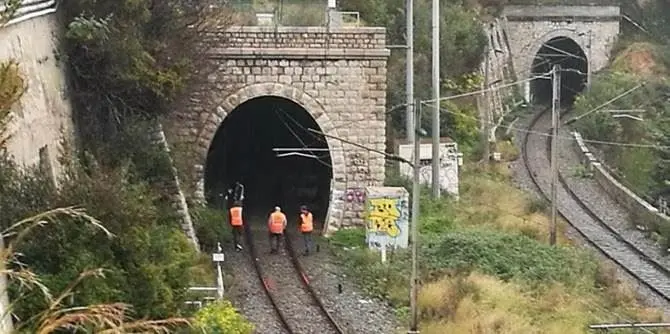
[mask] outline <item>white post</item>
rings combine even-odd
[[[439,0],[432,0],[432,81],[434,106],[432,118],[432,194],[435,199],[440,197],[440,121],[440,52],[439,48],[440,44],[439,31],[440,26],[439,5]]]
[[[8,281],[6,275],[0,275],[0,318],[0,334],[8,334],[13,332],[13,325],[12,321],[10,303],[8,295]],[[4,249],[4,242],[3,237],[4,236],[0,235],[0,249]],[[0,268],[4,269],[7,263],[2,263]]]
[[[224,296],[224,290],[223,277],[222,273],[221,264],[224,260],[224,255],[222,252],[222,248],[220,242],[216,244],[218,252],[213,254],[213,260],[217,265],[217,290],[218,300],[222,300]]]
[[[382,263],[386,263],[387,257],[387,253],[386,242],[383,242],[381,246],[381,261]]]

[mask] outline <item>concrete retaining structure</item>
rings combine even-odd
[[[582,163],[586,165],[593,174],[595,179],[602,188],[619,203],[625,207],[631,215],[632,219],[636,225],[642,225],[655,231],[659,231],[663,227],[670,227],[670,217],[660,213],[657,208],[652,205],[638,196],[614,178],[589,150],[585,144],[580,133],[572,132],[575,139],[577,153],[583,158]]]
[[[27,90],[19,102],[12,110],[12,121],[7,128],[11,138],[7,147],[8,151],[20,165],[33,166],[42,163],[52,168],[51,174],[57,175],[62,171],[58,159],[61,140],[73,140],[73,126],[71,118],[71,107],[67,95],[67,89],[62,60],[56,57],[58,30],[59,25],[56,15],[46,15],[0,28],[0,42],[3,46],[0,50],[0,61],[16,60],[19,64],[20,70],[26,82]]]

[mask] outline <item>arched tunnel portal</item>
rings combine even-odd
[[[205,192],[209,205],[219,208],[225,207],[224,193],[237,182],[244,184],[244,210],[246,219],[252,224],[262,223],[275,206],[280,206],[287,216],[289,222],[296,221],[300,205],[306,205],[313,211],[315,223],[322,223],[326,217],[329,203],[331,180],[333,176],[331,157],[326,139],[322,136],[306,130],[310,128],[322,131],[316,121],[304,107],[286,98],[275,96],[261,96],[243,102],[229,113],[222,122],[213,138],[207,155],[205,173]],[[305,148],[314,148],[314,151],[297,150],[293,151],[276,151],[275,148]]]
[[[547,78],[539,78],[531,81],[530,86],[531,99],[533,103],[547,105],[551,104],[552,98],[552,82],[551,78],[548,74],[552,69],[554,65],[560,65],[561,71],[560,79],[561,83],[560,88],[561,106],[568,106],[573,103],[577,94],[581,93],[586,84],[588,68],[588,61],[586,56],[579,44],[569,37],[562,36],[553,38],[542,44],[539,50],[535,56],[532,63],[531,72],[534,76],[545,75]]]

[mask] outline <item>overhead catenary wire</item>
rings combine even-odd
[[[670,149],[670,146],[666,146],[650,144],[644,144],[630,143],[620,142],[604,141],[588,139],[582,139],[583,142],[588,143],[602,145],[616,146],[634,148],[668,149]],[[512,130],[521,133],[529,133],[535,135],[546,137],[551,137],[550,134],[516,127],[503,125],[499,125],[500,128]],[[457,115],[461,117],[469,118],[475,120],[480,120],[477,117],[456,112],[442,108],[441,107],[439,111]],[[566,136],[558,135],[556,138],[560,140],[575,141],[576,139],[571,136]],[[493,124],[497,124],[498,123],[490,122]]]
[[[278,108],[273,110],[279,118],[280,120],[283,124],[293,136],[304,148],[308,148],[308,147],[305,143],[286,122],[277,111],[282,109]],[[319,156],[312,154],[315,152],[310,151],[310,152],[315,160],[321,164],[329,168],[332,168],[332,165],[324,161]],[[305,157],[307,156],[303,155],[301,155]]]
[[[617,142],[588,139],[583,138],[582,142],[600,145],[617,146],[631,148],[640,148],[663,149],[670,149],[670,146],[657,145],[653,144],[643,144],[633,143]],[[496,125],[500,128],[512,130],[521,133],[528,133],[545,137],[550,136],[549,134],[521,128],[513,127],[515,126],[500,125],[496,122],[486,122],[492,125]],[[444,108],[440,108],[440,111],[452,114],[456,114],[460,116],[474,120],[480,121],[478,117],[455,112]],[[323,135],[323,137],[334,137],[327,135],[320,131],[313,129],[306,128],[301,124],[297,123],[296,125],[309,132]],[[565,140],[572,141],[576,140],[575,137],[558,135],[556,138],[560,140]],[[333,129],[340,128],[346,124],[334,127]],[[397,160],[398,156],[391,155],[393,159]],[[354,145],[358,145],[362,148],[365,148],[361,145],[353,143],[348,143]],[[383,155],[389,155],[388,153],[384,152]],[[419,104],[426,104],[426,102],[422,102]],[[392,109],[386,112],[388,113],[394,109]],[[375,150],[379,153],[383,151]],[[356,120],[355,122],[360,122],[360,120]],[[318,139],[323,140],[323,138]]]
[[[611,99],[596,107],[574,118],[572,118],[566,121],[565,124],[570,124],[579,120],[587,116],[588,115],[598,111],[623,97],[631,93],[636,90],[645,85],[645,83],[643,82],[628,90],[627,90]]]

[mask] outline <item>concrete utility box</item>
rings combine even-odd
[[[365,187],[366,199],[366,208],[365,212],[366,230],[366,242],[369,248],[381,250],[384,244],[386,248],[407,248],[409,237],[409,193],[404,187]]]
[[[449,138],[441,138],[440,143],[440,173],[439,171],[441,189],[446,191],[451,195],[458,198],[459,194],[459,165],[462,165],[462,153],[458,153],[458,145]],[[421,139],[419,158],[421,162],[420,175],[420,182],[423,184],[431,184],[432,176],[432,143],[430,139]],[[410,161],[413,161],[414,144],[401,141],[398,145],[398,152],[399,156]],[[411,166],[401,163],[400,166],[400,174],[410,179],[413,177],[413,170]]]

